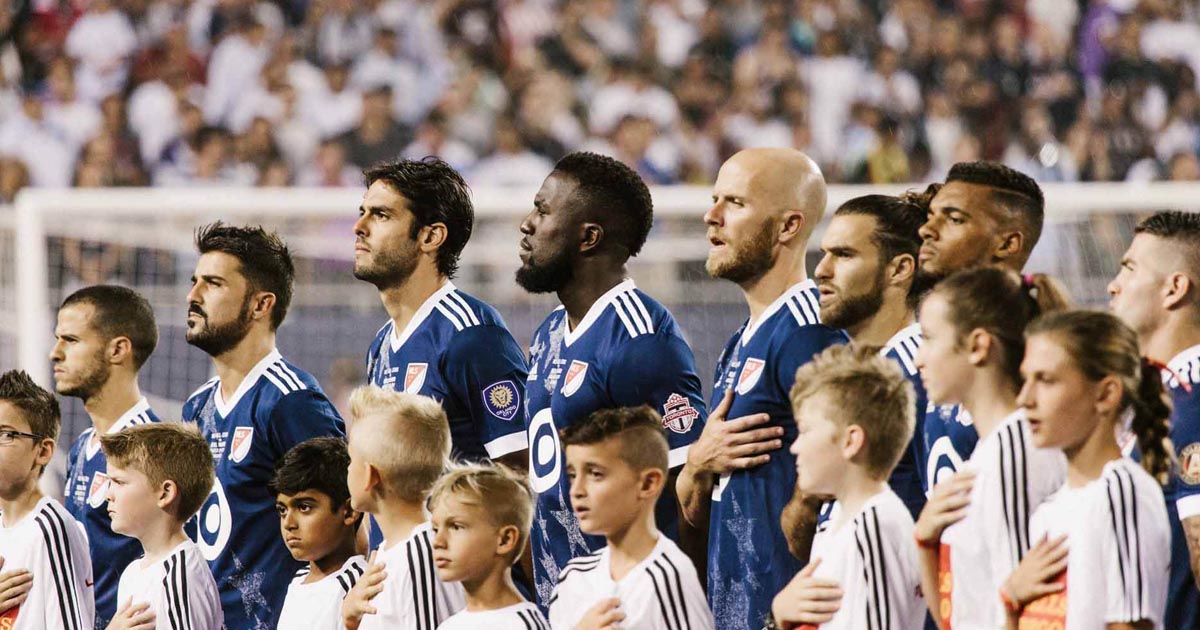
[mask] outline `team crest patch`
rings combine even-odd
[[[737,394],[744,395],[754,388],[760,379],[765,363],[763,360],[752,358],[747,358],[740,372],[735,390]]]
[[[520,400],[519,391],[512,380],[505,380],[493,384],[483,389],[483,402],[489,413],[502,420],[509,421],[515,417],[520,407]]]
[[[231,461],[238,463],[245,459],[250,450],[254,431],[253,427],[237,427],[234,431],[232,438],[229,457]]]
[[[1179,462],[1180,476],[1183,481],[1190,485],[1200,484],[1200,442],[1195,442],[1185,447],[1180,451]]]
[[[424,384],[427,372],[427,363],[409,363],[406,370],[403,391],[407,393],[419,393]]]
[[[691,405],[689,400],[685,397],[676,393],[672,393],[664,404],[662,422],[664,427],[676,433],[686,433],[693,425],[699,414]]]
[[[573,360],[567,370],[561,392],[565,397],[569,397],[578,391],[584,381],[588,368],[588,363],[576,360]]]
[[[109,477],[103,472],[96,472],[92,478],[88,493],[87,500],[88,505],[93,508],[98,508],[105,502],[107,491],[109,484]]]

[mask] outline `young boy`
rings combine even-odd
[[[366,570],[365,558],[356,554],[356,533],[361,517],[350,505],[346,474],[350,460],[345,441],[334,437],[318,437],[302,442],[286,453],[277,467],[269,489],[277,495],[276,506],[279,513],[281,536],[295,560],[308,562],[308,567],[300,570],[289,586],[277,628],[281,630],[310,629],[342,630],[341,605],[346,595]]]
[[[525,599],[516,588],[512,578],[512,568],[525,547],[532,523],[533,499],[529,486],[506,468],[496,465],[476,464],[457,466],[437,482],[430,495],[433,534],[433,555],[439,578],[444,582],[461,582],[466,594],[466,608],[439,626],[439,630],[549,630],[550,626],[536,606]]]
[[[107,497],[113,532],[135,538],[141,543],[145,555],[127,566],[121,575],[118,587],[118,610],[108,629],[142,628],[152,617],[155,627],[165,630],[221,630],[225,624],[218,590],[208,564],[198,546],[184,534],[184,523],[198,512],[212,490],[214,479],[214,464],[208,444],[194,426],[177,423],[153,423],[139,425],[101,436],[101,448],[107,460],[110,481]]]
[[[809,496],[833,496],[836,501],[830,516],[815,535],[810,562],[774,599],[771,613],[781,628],[819,626],[824,630],[906,628],[922,628],[926,611],[920,592],[919,565],[912,534],[914,522],[904,503],[890,488],[887,481],[914,432],[914,391],[895,363],[879,355],[876,348],[865,346],[837,346],[827,349],[798,370],[790,397],[799,434],[789,451],[795,455],[799,490]]]
[[[714,622],[692,561],[656,526],[654,508],[669,471],[668,445],[660,415],[648,406],[596,411],[584,421],[570,426],[562,433],[572,505],[582,533],[605,536],[607,546],[595,553],[572,560],[559,573],[557,585],[549,600],[549,620],[554,629],[589,630],[618,626],[643,630],[712,630]]]
[[[342,619],[346,630],[372,630],[388,628],[432,630],[466,605],[462,584],[440,582],[432,556],[432,534],[426,502],[430,490],[447,467],[451,445],[446,412],[431,398],[369,386],[354,389],[349,400],[352,419],[348,448],[350,460],[347,477],[352,508],[371,515],[384,535],[384,543],[373,553],[365,574],[347,595],[342,605]]]
[[[13,606],[0,612],[0,628],[15,630],[80,630],[94,627],[94,600],[91,565],[86,535],[83,528],[62,505],[42,495],[38,486],[41,474],[53,456],[60,427],[60,406],[50,393],[36,385],[24,371],[10,371],[0,375],[0,558],[5,572],[25,570],[32,579],[24,583],[27,593]]]

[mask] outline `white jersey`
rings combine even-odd
[[[1170,529],[1162,488],[1139,464],[1126,458],[1107,463],[1100,478],[1078,488],[1063,487],[1036,510],[1031,525],[1033,538],[1067,536],[1068,554],[1067,570],[1057,579],[1067,584],[1064,592],[1031,602],[1022,613],[1021,624],[1034,623],[1036,627],[1053,627],[1068,630],[1087,630],[1104,627],[1109,623],[1131,623],[1142,620],[1152,621],[1154,629],[1162,629],[1170,567]]]
[[[712,616],[692,562],[668,537],[660,532],[657,544],[648,556],[617,582],[612,579],[609,547],[568,562],[559,575],[558,583],[549,601],[549,618],[553,630],[571,630],[578,624],[586,612],[601,600],[616,597],[620,602],[620,608],[626,616],[621,626],[641,630],[711,630],[714,626]]]
[[[536,606],[529,602],[523,602],[519,604],[495,610],[472,612],[464,610],[456,614],[440,625],[437,630],[550,630],[550,625]]]
[[[813,575],[835,581],[842,587],[841,607],[833,619],[820,625],[822,630],[886,630],[892,628],[922,628],[927,609],[920,592],[920,575],[916,547],[912,537],[914,522],[905,504],[889,487],[866,501],[859,512],[833,531],[832,524],[839,520],[839,504],[835,504],[830,520],[825,522],[826,528],[817,532],[813,539],[811,560],[822,560]]]
[[[280,630],[342,630],[341,605],[346,595],[365,572],[366,562],[363,556],[355,555],[346,560],[339,570],[315,582],[305,584],[310,572],[308,567],[301,569],[289,585],[277,627]]]
[[[155,628],[163,630],[219,630],[224,627],[224,617],[218,590],[208,564],[195,542],[187,540],[174,548],[164,559],[148,563],[142,558],[130,563],[121,574],[118,587],[118,609],[131,599],[134,604],[147,603],[155,615]]]
[[[387,576],[382,592],[370,601],[378,613],[363,617],[359,630],[401,629],[406,630],[435,630],[440,623],[465,607],[465,592],[459,582],[443,583],[438,577],[432,554],[432,534],[430,522],[426,522],[414,529],[408,539],[392,544],[385,540],[376,554],[377,561],[383,563]]]
[[[1045,499],[1062,486],[1066,473],[1066,461],[1060,450],[1034,448],[1023,412],[1018,411],[1008,416],[987,438],[981,439],[964,469],[976,471],[976,476],[965,518],[943,531],[939,561],[940,617],[957,630],[1004,627],[1006,615],[998,594],[1001,585],[1019,563],[1031,545],[1029,520],[1033,512]]]
[[[41,498],[32,511],[15,523],[4,523],[0,514],[0,555],[4,560],[3,571],[26,569],[32,574],[31,588],[24,602],[0,615],[0,627],[9,630],[81,630],[94,628],[95,618],[93,583],[87,538],[82,525],[59,503],[49,498]]]

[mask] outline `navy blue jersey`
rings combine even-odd
[[[735,393],[727,419],[734,419],[758,413],[770,414],[770,425],[784,428],[783,447],[772,452],[770,462],[752,469],[722,475],[714,487],[709,531],[708,596],[714,612],[715,628],[760,628],[770,611],[772,599],[802,567],[790,553],[780,525],[780,513],[793,495],[796,479],[794,458],[786,451],[798,436],[789,397],[799,367],[831,345],[848,342],[845,333],[819,323],[819,299],[815,283],[807,281],[792,286],[751,325],[748,321],[735,332],[723,350],[716,367],[712,404],[717,404],[731,386]]]
[[[1200,590],[1197,589],[1190,565],[1189,554],[1182,526],[1182,519],[1200,518],[1200,344],[1177,355],[1169,364],[1163,378],[1173,402],[1171,437],[1176,450],[1178,468],[1164,492],[1171,528],[1172,549],[1170,578],[1164,628],[1200,628]]]
[[[64,506],[83,526],[86,532],[92,561],[96,611],[95,628],[106,628],[118,609],[117,593],[120,576],[126,566],[143,555],[142,546],[137,539],[114,533],[111,528],[111,519],[107,511],[106,497],[108,488],[107,462],[94,428],[87,428],[72,444],[68,454],[64,498]],[[132,426],[161,421],[150,408],[146,399],[142,398],[113,424],[108,433],[115,433]]]
[[[889,478],[890,487],[903,502],[915,521],[925,503],[927,453],[924,449],[924,428],[927,409],[927,397],[919,371],[916,366],[914,358],[923,340],[919,324],[913,324],[897,332],[885,345],[881,352],[884,356],[897,362],[904,375],[913,387],[915,396],[915,422],[913,438]]]
[[[211,567],[220,594],[227,627],[247,630],[274,629],[291,579],[302,564],[293,559],[281,538],[275,497],[266,489],[277,461],[296,444],[313,437],[328,436],[344,437],[344,423],[313,377],[284,360],[275,349],[248,373],[228,403],[222,397],[219,378],[214,378],[190,396],[183,408],[183,421],[197,423],[212,452],[217,473],[213,490],[197,516],[198,526],[192,528],[197,543]]]
[[[559,439],[559,430],[585,419],[596,410],[648,404],[661,414],[670,449],[669,464],[674,470],[686,461],[687,447],[699,437],[705,420],[701,383],[694,369],[694,357],[671,313],[626,279],[597,300],[574,330],[568,330],[567,312],[561,306],[550,314],[537,330],[532,339],[526,415],[530,448],[530,481],[537,495],[531,541],[537,601],[545,609],[561,570],[570,560],[603,548],[605,539],[582,534],[570,503],[565,454]],[[677,503],[665,497],[659,501],[656,517],[660,529],[672,537],[678,537]]]

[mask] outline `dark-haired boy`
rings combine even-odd
[[[232,629],[263,630],[275,628],[289,581],[299,567],[276,532],[275,496],[266,488],[277,461],[296,444],[313,437],[344,435],[344,423],[314,377],[281,357],[275,346],[276,330],[283,321],[291,299],[294,269],[289,249],[279,237],[258,227],[236,227],[217,222],[198,229],[195,242],[200,253],[189,293],[186,341],[211,355],[217,375],[189,397],[182,411],[183,420],[197,424],[209,443],[216,466],[215,488],[198,516],[196,541],[209,561],[221,595],[227,625]]]
[[[138,387],[138,372],[156,348],[158,332],[152,308],[145,298],[129,288],[110,285],[95,285],[78,290],[66,298],[58,310],[55,332],[56,341],[50,355],[54,368],[55,389],[60,395],[80,398],[93,424],[74,441],[69,450],[64,497],[65,507],[86,527],[94,572],[97,627],[105,627],[116,612],[118,583],[122,569],[140,556],[143,550],[136,539],[113,532],[105,498],[109,483],[106,457],[100,447],[100,438],[128,427],[160,421]]]
[[[0,554],[5,572],[25,571],[32,579],[23,583],[28,591],[12,606],[0,612],[0,627],[12,630],[78,630],[94,627],[94,603],[91,566],[86,535],[82,527],[62,505],[42,495],[37,482],[53,456],[60,427],[60,408],[53,395],[36,385],[26,373],[16,370],[0,374]]]
[[[340,610],[343,599],[366,569],[365,558],[355,553],[356,531],[362,516],[351,507],[346,475],[350,460],[345,441],[335,437],[318,437],[303,442],[289,450],[276,469],[269,488],[277,495],[276,508],[280,517],[280,530],[284,541],[294,558],[309,564],[299,571],[289,586],[278,625],[280,630],[316,628],[342,629]]]
[[[549,601],[551,627],[557,629],[590,630],[620,627],[643,630],[712,629],[714,623],[695,569],[689,558],[655,526],[655,504],[668,479],[668,446],[659,414],[647,406],[598,411],[563,430],[572,508],[584,533],[605,537],[607,546],[592,554],[568,562]]]

